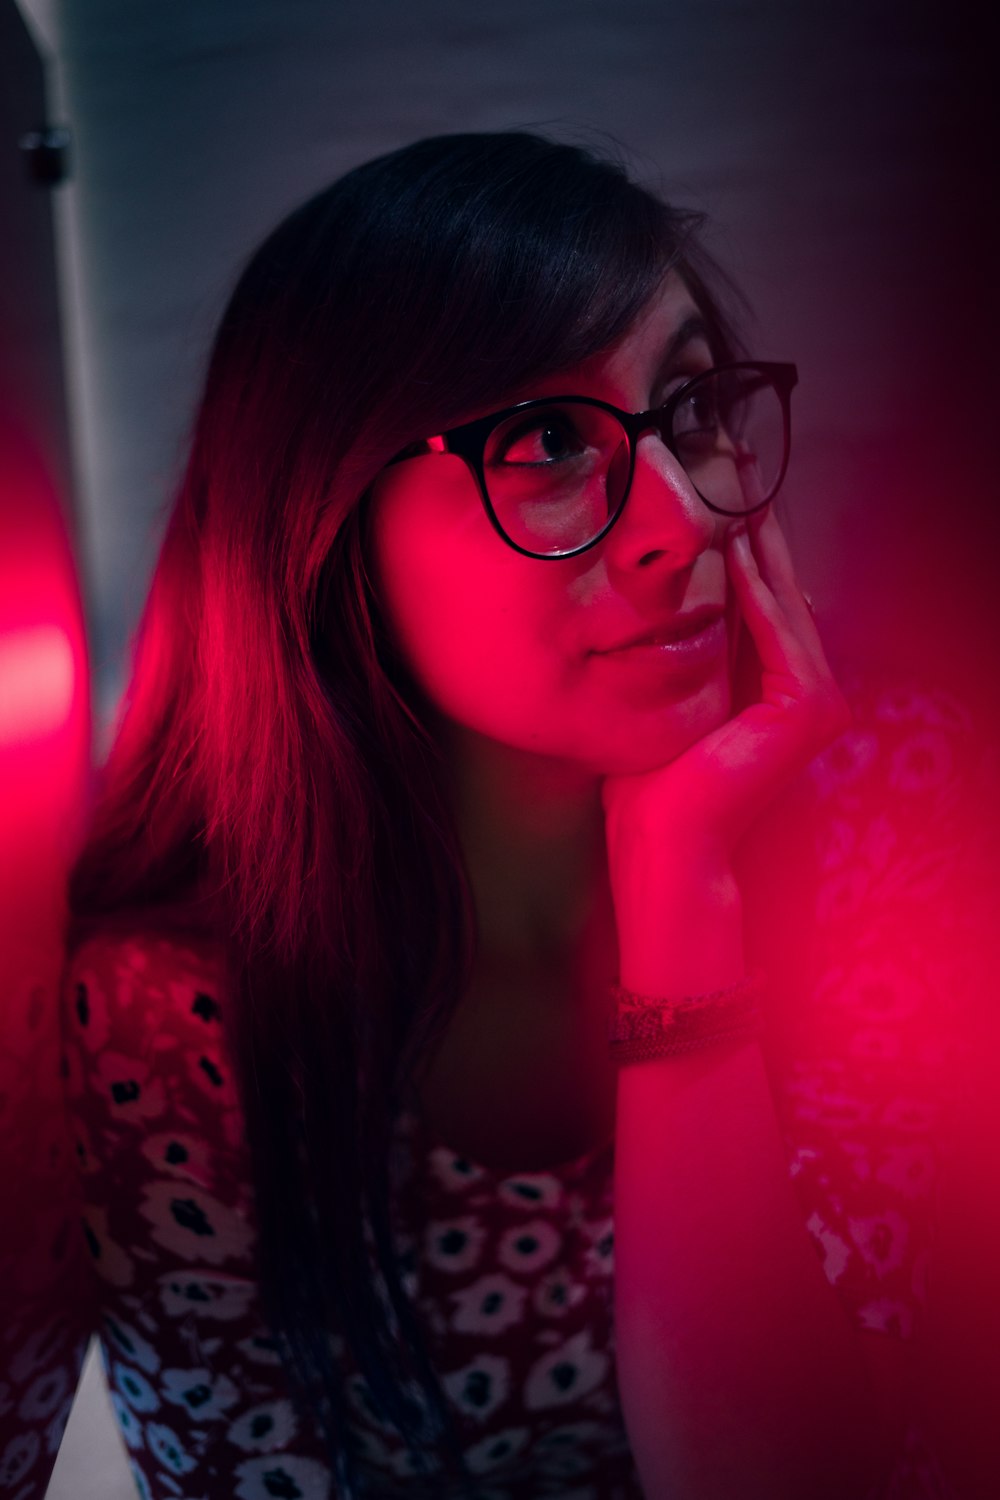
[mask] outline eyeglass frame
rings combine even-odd
[[[539,560],[561,560],[581,554],[602,541],[622,514],[632,487],[638,441],[648,430],[655,430],[666,448],[688,475],[671,430],[674,414],[695,385],[713,375],[743,368],[762,372],[779,397],[783,418],[783,454],[778,476],[766,497],[744,511],[727,511],[707,500],[687,476],[698,497],[713,512],[730,517],[752,515],[775,497],[786,474],[790,453],[790,394],[799,380],[795,363],[766,361],[735,361],[712,367],[683,382],[660,406],[632,414],[602,399],[576,395],[552,395],[526,400],[408,445],[389,460],[386,466],[433,452],[450,452],[463,459],[475,479],[489,521],[502,540],[520,554]],[[502,528],[489,496],[485,473],[485,450],[490,435],[502,422],[522,411],[559,404],[586,405],[600,409],[615,417],[624,431],[629,454],[629,469],[622,496],[616,508],[596,536],[580,546],[561,552],[536,553],[514,542]]]

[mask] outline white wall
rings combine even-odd
[[[496,8],[449,0],[174,0],[167,6],[124,0],[55,0],[63,84],[75,140],[76,178],[67,191],[78,245],[76,412],[95,664],[104,715],[117,692],[124,640],[140,606],[211,329],[240,259],[287,208],[356,162],[429,132],[529,123],[562,133],[608,131],[635,153],[640,171],[681,202],[708,209],[715,226],[711,241],[760,312],[759,355],[797,359],[802,381],[794,397],[795,459],[787,486],[801,570],[840,648],[921,661],[934,646],[922,602],[929,590],[979,631],[967,529],[940,526],[940,487],[916,456],[926,382],[964,357],[971,266],[952,218],[969,210],[959,174],[976,142],[961,114],[974,90],[975,37],[899,0],[846,0],[824,8],[789,0],[510,0]],[[943,256],[962,260],[958,284]]]
[[[55,51],[54,110],[74,131],[74,180],[60,192],[59,218],[83,545],[99,718],[108,719],[120,687],[124,645],[141,604],[212,327],[241,258],[286,209],[358,161],[428,133],[532,124],[559,134],[607,131],[633,152],[639,171],[679,202],[708,210],[715,225],[709,243],[740,280],[759,311],[759,356],[796,359],[802,380],[794,398],[795,455],[787,490],[799,567],[839,653],[926,664],[976,691],[975,667],[996,648],[996,520],[990,519],[973,384],[943,400],[935,386],[980,356],[988,195],[976,115],[986,96],[975,71],[990,55],[962,19],[898,0],[845,0],[823,7],[793,0],[509,0],[497,7],[457,0],[21,0]],[[107,1499],[130,1484],[94,1359],[90,1360],[50,1494]],[[928,621],[942,610],[952,622],[942,639]]]
[[[44,1500],[137,1500],[138,1492],[127,1461],[125,1444],[119,1433],[109,1397],[97,1339],[90,1343],[73,1406]]]

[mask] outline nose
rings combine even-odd
[[[665,556],[673,569],[689,567],[711,544],[715,536],[717,518],[698,495],[679,460],[670,452],[657,432],[646,432],[637,443],[632,481],[623,512],[607,537],[607,555],[623,566],[632,566]]]

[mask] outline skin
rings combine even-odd
[[[734,852],[765,809],[850,722],[850,711],[833,678],[772,508],[742,523],[709,512],[655,433],[638,443],[634,481],[624,512],[605,540],[577,558],[538,562],[508,549],[490,527],[471,475],[455,456],[434,454],[394,466],[383,475],[374,494],[372,577],[410,670],[440,714],[438,732],[450,755],[460,833],[480,917],[480,967],[488,1007],[473,1011],[473,1028],[523,991],[540,1010],[552,1003],[551,975],[587,971],[580,955],[595,952],[594,1057],[604,1050],[605,977],[651,995],[698,993],[731,983],[744,972],[740,893],[734,875]],[[771,1497],[809,1493],[865,1493],[877,1466],[884,1469],[902,1434],[903,1352],[878,1335],[847,1328],[803,1235],[757,1047],[744,1045],[721,1067],[715,1054],[621,1069],[617,1081],[617,1246],[616,1313],[627,1424],[647,1493],[733,1494],[730,1473],[694,1473],[719,1445],[698,1445],[698,1402],[690,1420],[695,1448],[679,1450],[661,1415],[676,1395],[666,1342],[643,1335],[658,1317],[684,1323],[711,1256],[701,1246],[727,1243],[732,1213],[761,1231],[755,1265],[777,1273],[734,1280],[725,1267],[718,1283],[719,1328],[747,1330],[737,1352],[725,1334],[735,1412],[731,1456],[741,1473],[755,1473],[761,1433],[776,1422],[769,1451],[786,1454],[790,1421],[800,1432],[802,1475],[761,1471],[759,1492]],[[665,399],[673,383],[711,365],[707,344],[690,343],[660,383],[655,376],[672,335],[696,308],[682,282],[676,278],[614,348],[518,393],[514,400],[554,394],[593,395],[635,412]],[[592,650],[705,603],[726,606],[728,649],[699,675],[615,668]],[[886,1432],[843,1456],[844,1480],[829,1448],[829,1434],[864,1431],[880,1411]],[[703,1202],[703,1224],[650,1217],[659,1202]],[[589,1025],[583,990],[575,990],[564,1018],[571,1029]],[[784,1353],[762,1380],[758,1350],[774,1347],[778,1329]],[[692,1392],[713,1392],[715,1366],[686,1383]],[[815,1403],[816,1351],[831,1394]],[[672,1185],[671,1173],[696,1160],[695,1182]],[[707,1332],[693,1311],[689,1348],[701,1349]],[[721,1187],[718,1195],[697,1199],[705,1179]],[[662,1270],[674,1255],[676,1292]]]
[[[444,714],[480,737],[550,763],[549,774],[569,784],[613,772],[637,772],[665,762],[727,716],[729,703],[725,658],[703,681],[672,684],[611,671],[591,653],[644,623],[706,603],[723,605],[727,590],[722,544],[728,521],[709,510],[692,489],[681,467],[653,433],[638,444],[635,475],[625,513],[601,544],[577,557],[540,563],[505,546],[492,529],[465,463],[453,455],[433,454],[390,468],[380,478],[374,506],[374,557],[382,598],[415,673]],[[675,327],[696,310],[683,284],[673,276],[660,300],[613,350],[532,384],[533,395],[574,393],[602,398],[634,411],[663,398],[682,378],[712,366],[705,339],[689,343],[658,390],[653,385],[657,365]]]
[[[382,474],[373,497],[372,568],[378,595],[412,673],[441,714],[440,730],[454,769],[459,824],[482,919],[484,945],[498,957],[545,960],[578,941],[584,923],[610,916],[602,793],[608,776],[634,776],[663,766],[729,719],[732,707],[729,669],[739,621],[738,601],[726,573],[725,542],[733,522],[708,510],[655,432],[638,443],[634,477],[625,511],[605,540],[579,557],[543,562],[522,556],[501,542],[489,523],[470,472],[456,455],[431,454],[394,466]],[[660,403],[677,384],[713,364],[704,336],[688,342],[664,370],[661,360],[673,334],[697,309],[681,279],[671,274],[653,305],[613,349],[533,384],[524,397],[574,393],[602,398],[632,412]],[[726,607],[729,645],[708,668],[680,673],[605,657],[595,651],[646,627],[706,604]]]
[[[433,453],[393,466],[380,477],[373,497],[372,572],[381,603],[412,673],[440,714],[439,734],[452,763],[459,828],[480,914],[483,957],[549,967],[574,951],[588,925],[642,923],[650,886],[641,846],[649,841],[710,879],[728,878],[734,846],[767,802],[849,721],[770,506],[744,524],[709,511],[654,432],[637,444],[634,480],[624,512],[603,542],[573,559],[537,561],[509,549],[492,530],[470,473],[455,455]],[[520,391],[517,398],[574,393],[602,398],[629,410],[646,409],[713,361],[704,338],[688,342],[665,370],[661,362],[674,334],[697,310],[685,284],[673,273],[644,314],[615,347]],[[704,604],[726,607],[728,647],[708,669],[687,675],[625,664],[595,653],[631,633]],[[757,700],[734,715],[732,664],[752,658]]]

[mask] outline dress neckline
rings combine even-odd
[[[466,1152],[458,1150],[443,1138],[422,1109],[415,1093],[411,1090],[399,1112],[399,1128],[409,1135],[416,1152],[423,1161],[436,1151],[444,1152],[469,1169],[470,1178],[487,1178],[499,1184],[534,1178],[556,1178],[562,1181],[583,1177],[606,1157],[613,1158],[615,1139],[614,1128],[605,1139],[576,1156],[545,1167],[518,1170],[498,1167],[480,1161]]]

